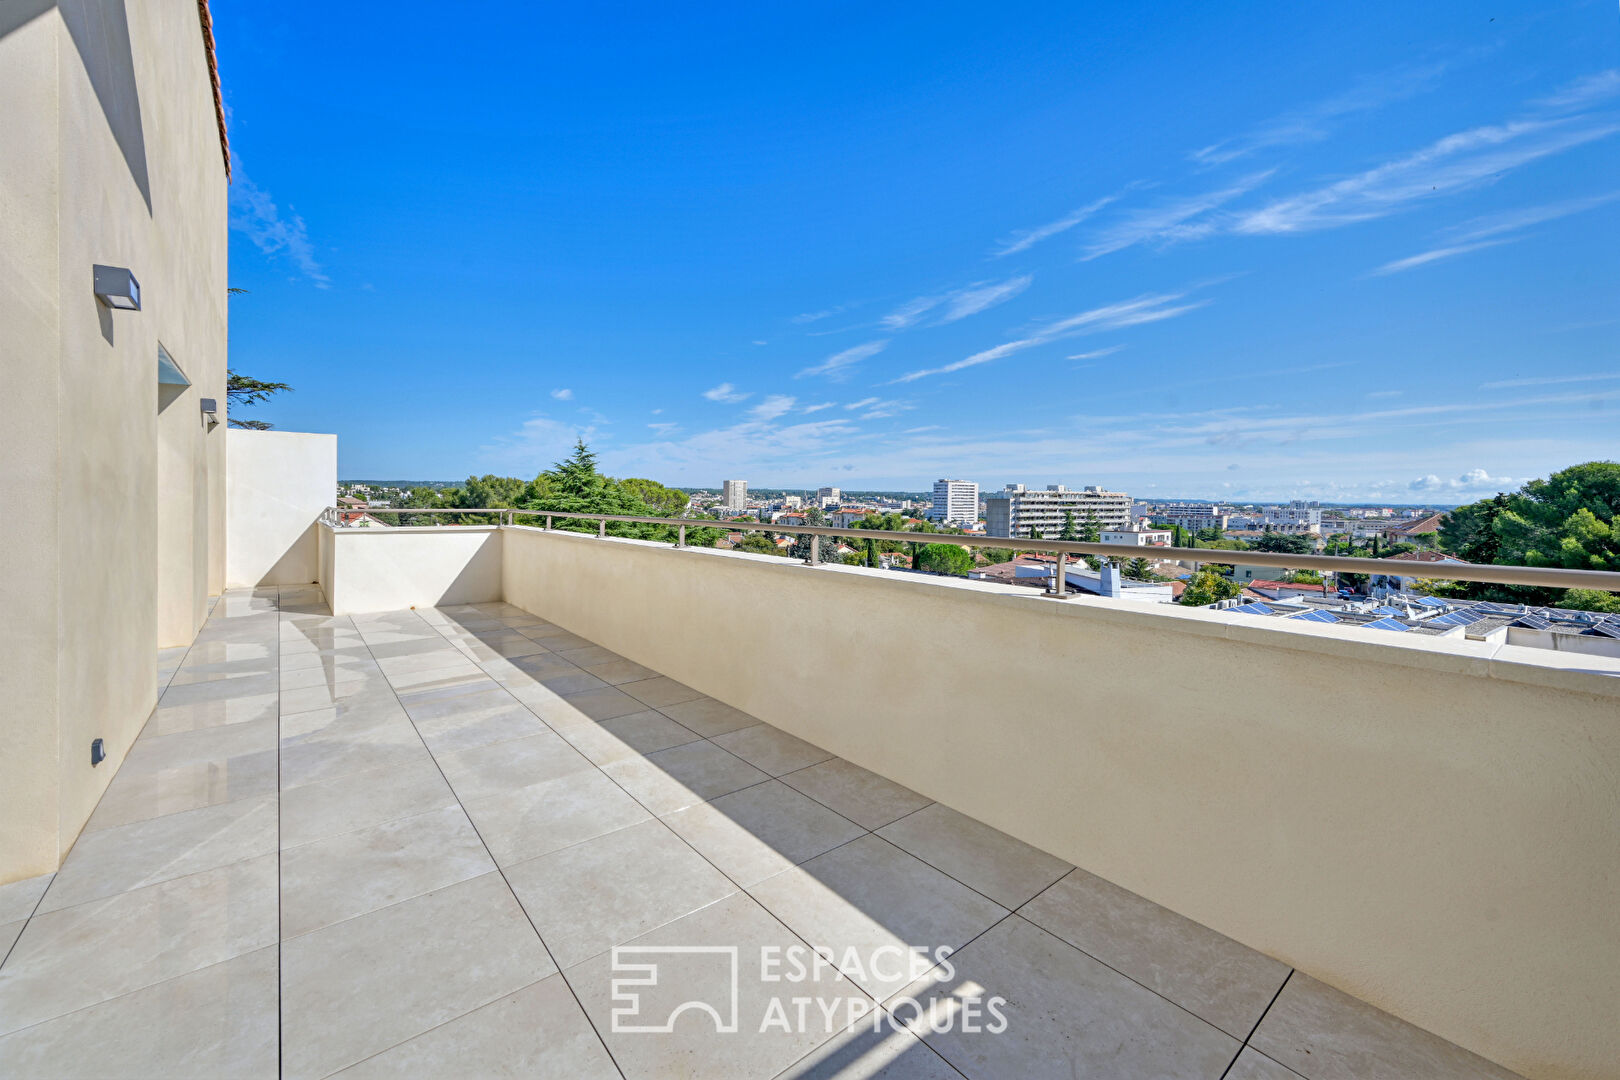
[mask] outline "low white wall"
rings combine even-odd
[[[1272,623],[1221,613],[1093,600],[1047,601],[1016,589],[661,545],[515,527],[503,530],[505,599],[1210,926],[1533,1078],[1620,1077],[1620,691],[1615,662],[1486,644]],[[1333,695],[1334,709],[1315,707],[1312,695]]]
[[[317,580],[319,555],[315,524],[322,511],[335,503],[337,487],[337,436],[326,434],[229,429],[226,453],[226,583],[228,587],[309,583]]]
[[[330,546],[330,561],[322,554],[321,583],[334,615],[399,610],[407,608],[498,601],[502,596],[502,533],[497,526],[370,528],[333,529],[321,524],[321,546]]]

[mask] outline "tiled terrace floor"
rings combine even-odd
[[[1188,1077],[1241,1079],[1507,1076],[1498,1068],[1248,949],[527,613],[502,603],[333,619],[310,587],[226,594],[192,647],[164,657],[162,700],[58,875],[0,888],[0,1076],[570,1077]],[[710,1016],[687,1012],[669,1033],[614,1032],[609,950],[620,945],[740,947],[739,1030],[719,1035]],[[725,954],[660,954],[661,977],[626,1024],[657,1025],[681,1000],[730,1001]],[[1005,1029],[929,1031],[901,1001],[910,998],[959,1018],[974,992],[1004,996]],[[823,946],[839,964],[797,984],[762,981],[759,949]],[[959,950],[914,983],[889,947]],[[882,1008],[899,1022],[844,1031],[849,1016]],[[812,999],[801,1022],[794,999]]]

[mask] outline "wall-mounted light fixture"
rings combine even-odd
[[[201,412],[206,418],[210,427],[217,425],[219,422],[217,414],[217,400],[212,398],[200,398]]]
[[[95,264],[93,286],[96,297],[110,308],[137,311],[141,310],[139,284],[129,269]]]

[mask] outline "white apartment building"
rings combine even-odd
[[[1172,546],[1173,535],[1171,531],[1143,527],[1141,528],[1107,529],[1100,531],[1099,538],[1101,543],[1142,547],[1153,546]]]
[[[929,517],[936,522],[948,524],[970,525],[978,520],[979,487],[976,482],[940,479],[934,482],[932,502]]]
[[[1178,526],[1193,532],[1205,529],[1214,528],[1226,529],[1229,524],[1230,516],[1215,504],[1187,504],[1168,508],[1162,512],[1151,515],[1152,520]]]
[[[1266,525],[1298,528],[1302,525],[1307,531],[1320,532],[1322,523],[1322,511],[1318,502],[1311,501],[1294,500],[1287,506],[1267,507],[1261,522]]]
[[[743,480],[724,480],[723,485],[722,502],[726,509],[740,512],[747,509],[747,482]]]
[[[987,535],[1002,537],[1028,537],[1032,528],[1044,539],[1058,539],[1070,514],[1077,528],[1083,528],[1088,517],[1101,529],[1125,529],[1129,527],[1132,502],[1128,494],[1090,486],[1077,490],[1071,490],[1062,485],[1049,485],[1043,490],[1031,490],[1020,484],[1009,484],[1003,491],[987,495],[985,502]]]
[[[818,506],[824,509],[830,506],[835,506],[840,503],[842,495],[841,490],[836,487],[820,487],[817,492],[816,501]]]

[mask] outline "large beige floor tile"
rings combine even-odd
[[[733,881],[746,887],[788,869],[864,834],[864,829],[774,779],[670,814],[663,820]]]
[[[283,789],[382,768],[412,766],[428,758],[428,751],[410,720],[400,711],[377,705],[366,710],[369,720],[332,726],[316,734],[284,737],[280,756],[280,780]],[[288,718],[283,717],[283,724],[286,731]]]
[[[278,714],[279,695],[275,693],[262,694],[186,704],[161,705],[153,712],[142,732],[142,736],[151,738],[215,726],[269,720],[274,720]]]
[[[649,812],[599,770],[576,773],[495,796],[466,802],[466,810],[497,862],[504,866],[593,838],[650,818]]]
[[[659,821],[649,820],[506,868],[507,878],[557,962],[565,968],[681,917],[736,891],[736,886]]]
[[[844,973],[881,1001],[910,984],[933,965],[940,949],[958,949],[1006,915],[1006,910],[874,835],[868,835],[755,885],[749,890],[756,899],[813,947],[829,950]]]
[[[782,781],[868,829],[877,829],[928,805],[931,800],[886,778],[839,758],[834,758],[819,764],[783,775]]]
[[[469,800],[499,794],[594,768],[589,761],[555,732],[546,729],[535,720],[537,733],[529,736],[436,755],[437,761],[460,799]]]
[[[1241,1043],[1014,914],[950,957],[951,978],[941,969],[902,995],[919,1003],[921,1010],[898,1009],[914,1031],[970,1080],[1071,1080],[1075,1077],[1151,1077],[1157,1080],[1216,1080],[1236,1055]],[[985,1005],[978,1030],[968,1030],[962,996],[976,994]],[[1004,997],[1005,1030],[996,1031],[997,1020],[987,1007],[991,997]],[[930,1030],[929,1016],[955,1016],[947,1031]]]
[[[276,748],[278,738],[278,725],[275,719],[267,719],[210,727],[159,736],[142,736],[136,740],[119,769],[120,774],[138,774],[214,763]]]
[[[881,828],[880,835],[1008,908],[1014,908],[1029,900],[1073,868],[1067,863],[943,805],[936,803]]]
[[[626,659],[619,659],[596,663],[586,663],[574,658],[576,663],[590,673],[602,679],[610,685],[621,686],[625,684],[657,677],[658,673],[651,669]]]
[[[121,770],[112,780],[84,829],[88,832],[165,815],[276,792],[279,756],[274,748],[217,761],[203,761],[164,770]]]
[[[54,874],[44,874],[0,886],[0,923],[7,923],[28,918],[34,911],[40,899],[46,892],[53,879]]]
[[[274,794],[191,810],[81,834],[39,905],[41,914],[276,851],[277,845],[277,806]]]
[[[712,698],[702,697],[659,707],[662,712],[706,738],[715,736],[759,723],[759,719]]]
[[[286,941],[282,947],[283,1075],[290,1080],[324,1077],[508,995],[553,973],[555,968],[500,874],[492,873]]]
[[[713,737],[714,742],[770,775],[777,776],[798,770],[831,758],[831,754],[812,744],[766,724],[761,723]]]
[[[617,1080],[619,1073],[561,975],[552,976],[448,1022],[337,1074],[343,1080],[436,1080],[447,1077],[509,1077],[524,1080]]]
[[[261,697],[268,694],[276,694],[279,690],[278,676],[273,670],[260,674],[239,678],[177,685],[171,682],[159,701],[160,706],[171,707],[248,697]]]
[[[1416,1076],[1431,1080],[1511,1080],[1516,1074],[1379,1009],[1297,972],[1288,981],[1250,1040],[1253,1048],[1311,1080],[1402,1080]]]
[[[824,967],[807,982],[765,981],[761,978],[765,949],[777,956],[803,945],[746,895],[738,893],[639,938],[618,950],[621,965],[656,964],[658,985],[623,988],[640,998],[633,1008],[613,999],[614,979],[637,976],[627,968],[615,972],[612,954],[599,955],[564,973],[627,1078],[700,1078],[715,1080],[772,1077],[845,1028],[852,1002],[871,1005],[855,986]],[[655,1033],[627,1031],[627,1026],[666,1026],[673,1012],[687,1001],[709,1003],[723,1022],[735,1022],[735,1030],[718,1034],[713,1016],[691,1008],[676,1016],[672,1031]],[[772,1015],[773,999],[784,1011],[789,1029],[763,1022]],[[721,950],[716,952],[642,952],[642,947]],[[806,999],[805,1027],[799,1028],[794,998]],[[627,1010],[616,1023],[612,1012],[617,1003]],[[735,984],[737,1010],[730,1008]]]
[[[1266,1057],[1250,1046],[1242,1050],[1223,1080],[1300,1080],[1299,1074]]]
[[[650,709],[595,723],[605,732],[619,739],[639,753],[646,754],[696,741],[701,737],[655,710]]]
[[[168,1080],[269,1080],[278,1076],[278,951],[272,946],[244,954],[0,1038],[0,1075],[31,1080],[79,1080],[83,1078],[164,1078]]]
[[[505,702],[497,706],[446,712],[429,719],[415,719],[416,727],[423,741],[436,756],[544,733],[547,727],[533,712],[507,694]]]
[[[280,795],[281,846],[290,847],[414,815],[458,806],[457,799],[430,755],[423,753],[408,764],[371,770],[287,789]]]
[[[281,933],[286,939],[493,871],[493,861],[460,806],[387,822],[284,850],[281,855]]]
[[[659,816],[767,780],[766,774],[710,742],[701,740],[639,757],[621,759],[604,765],[603,769],[645,806]]]
[[[0,964],[5,959],[26,924],[26,920],[19,920],[7,923],[0,923]]]
[[[923,1042],[894,1020],[859,1023],[830,1040],[780,1074],[778,1080],[961,1080],[961,1075]]]
[[[568,704],[591,719],[605,720],[646,710],[645,704],[612,686],[605,685],[599,688],[566,694],[565,699]]]
[[[619,684],[620,689],[653,708],[660,708],[698,699],[704,696],[701,692],[665,676],[655,677]]]
[[[14,1031],[272,944],[276,941],[276,855],[267,855],[45,914],[30,920],[0,972],[0,1032]]]
[[[1102,879],[1077,869],[1036,897],[1020,911],[1025,918],[1240,1039],[1248,1036],[1288,975],[1290,967]]]

